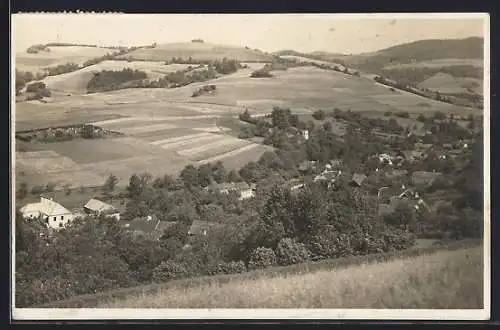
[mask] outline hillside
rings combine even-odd
[[[143,48],[137,49],[125,55],[120,56],[117,58],[147,61],[164,61],[176,58],[188,59],[190,57],[195,60],[212,60],[221,59],[225,57],[229,59],[235,59],[244,62],[269,62],[272,58],[263,52],[247,48],[241,47],[203,43],[192,42],[190,43],[182,43],[160,44],[153,48]]]
[[[45,50],[37,53],[29,53],[24,50],[18,50],[15,56],[15,61],[16,69],[23,71],[28,71],[34,73],[39,72],[48,67],[52,67],[65,64],[69,62],[81,65],[88,60],[103,56],[107,54],[110,54],[118,50],[108,48],[88,46],[50,46],[45,48]]]
[[[391,65],[442,59],[483,59],[483,38],[474,37],[463,39],[441,40],[440,39],[422,40],[403,44],[391,47],[372,53],[344,57],[343,59],[347,64],[369,72],[376,72],[382,68]]]

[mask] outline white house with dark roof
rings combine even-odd
[[[70,211],[60,204],[48,198],[40,197],[40,202],[36,203],[30,203],[23,206],[20,210],[24,218],[29,219],[42,218],[48,227],[55,229],[62,228],[75,218],[74,214]]]
[[[84,205],[84,209],[87,214],[92,214],[97,216],[104,215],[115,218],[116,220],[120,220],[120,213],[113,205],[109,204],[97,199],[93,198],[92,198]]]

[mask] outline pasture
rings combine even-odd
[[[287,308],[360,308],[391,309],[483,309],[483,246],[476,246],[450,251],[442,250],[437,252],[387,261],[350,265],[345,268],[310,270],[289,274],[280,274],[279,270],[272,274],[257,276],[236,275],[219,281],[215,279],[191,285],[167,285],[152,292],[131,294],[122,298],[101,302],[97,307],[104,308]]]
[[[465,77],[455,77],[449,74],[439,73],[434,76],[425,80],[418,85],[418,87],[438,91],[444,94],[448,94],[469,93],[469,90],[471,90],[478,94],[483,95],[483,80],[475,78]]]
[[[268,62],[271,60],[270,56],[260,51],[239,47],[206,43],[171,43],[169,44],[160,44],[153,48],[141,48],[124,55],[119,56],[118,58],[146,61],[164,61],[174,57],[178,58],[187,59],[190,57],[195,60],[219,60],[225,57],[229,59],[235,59],[244,62]]]
[[[108,60],[100,63],[83,68],[79,70],[59,75],[50,76],[43,79],[49,89],[58,92],[76,94],[81,94],[86,93],[86,88],[93,75],[104,70],[119,71],[126,69],[132,69],[146,72],[149,79],[154,80],[161,78],[168,73],[186,69],[190,65],[180,64],[176,64],[166,65],[162,62],[140,61],[133,62]]]
[[[39,72],[45,68],[65,64],[69,62],[77,64],[82,64],[88,60],[116,52],[113,49],[97,47],[75,46],[57,46],[55,47],[48,47],[49,52],[41,51],[35,54],[26,52],[25,50],[17,50],[15,57],[15,64],[17,69],[24,71],[29,71],[33,73]]]

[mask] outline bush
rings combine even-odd
[[[158,283],[165,282],[169,280],[185,277],[188,275],[188,271],[183,265],[173,261],[169,260],[167,261],[161,262],[161,264],[154,269],[152,276],[152,280]]]
[[[410,116],[408,112],[403,111],[401,112],[396,113],[396,116],[403,118],[409,118]]]
[[[288,238],[283,238],[278,244],[276,250],[276,255],[277,261],[279,265],[288,265],[300,263],[308,260],[310,256],[310,253],[307,249],[303,243],[297,243],[294,239]]]
[[[242,273],[246,271],[246,267],[244,262],[242,261],[232,261],[228,262],[219,262],[215,268],[215,274],[233,274]]]
[[[250,77],[253,78],[266,78],[273,77],[273,75],[271,74],[269,69],[263,68],[264,69],[257,70],[251,73]]]
[[[405,231],[397,229],[393,229],[386,232],[383,238],[386,245],[389,251],[394,250],[404,250],[409,248],[415,245],[416,240],[416,236],[412,233]]]
[[[309,249],[311,252],[311,257],[315,260],[343,257],[350,256],[354,255],[354,250],[352,246],[350,237],[345,234],[339,234],[338,232],[328,229],[324,229],[319,233],[311,238],[309,245]]]
[[[420,114],[417,118],[417,120],[423,123],[426,122],[426,117],[422,114]]]
[[[388,111],[384,113],[384,116],[388,117],[392,115],[392,112],[390,111]]]
[[[263,247],[259,247],[251,252],[249,261],[248,266],[249,269],[255,269],[264,268],[276,265],[276,257],[275,253],[272,249]]]
[[[147,78],[147,74],[142,71],[126,68],[120,71],[104,70],[94,75],[87,85],[87,89],[89,93],[93,92],[114,90],[126,87],[139,87],[137,86],[122,86],[126,83],[137,81],[141,81]]]
[[[313,116],[314,119],[319,120],[324,120],[326,116],[325,112],[324,111],[320,109],[320,110],[315,111],[312,116]]]

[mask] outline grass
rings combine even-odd
[[[315,307],[319,304],[326,304],[322,307],[332,307],[334,303],[342,303],[336,307],[395,308],[457,308],[481,308],[483,271],[482,262],[482,243],[478,240],[466,240],[449,243],[445,246],[436,246],[389,253],[343,258],[271,268],[233,275],[221,275],[175,280],[164,283],[125,288],[102,293],[78,296],[67,300],[49,303],[38,307],[67,308],[89,308],[102,307],[106,308],[133,307],[190,307],[221,307],[225,304],[232,308],[255,306],[261,308],[273,306],[273,301],[281,307],[289,307],[294,302],[297,306]],[[250,297],[242,300],[238,295],[238,292]]]
[[[250,280],[234,280],[228,283],[203,285],[190,288],[179,288],[164,290],[152,295],[145,294],[119,301],[104,304],[98,307],[109,308],[290,308],[351,308],[448,309],[482,308],[482,298],[483,284],[481,278],[483,273],[481,248],[471,248],[450,252],[440,252],[430,255],[408,258],[389,262],[355,266],[333,271],[320,271],[313,273],[271,278],[265,278]]]

